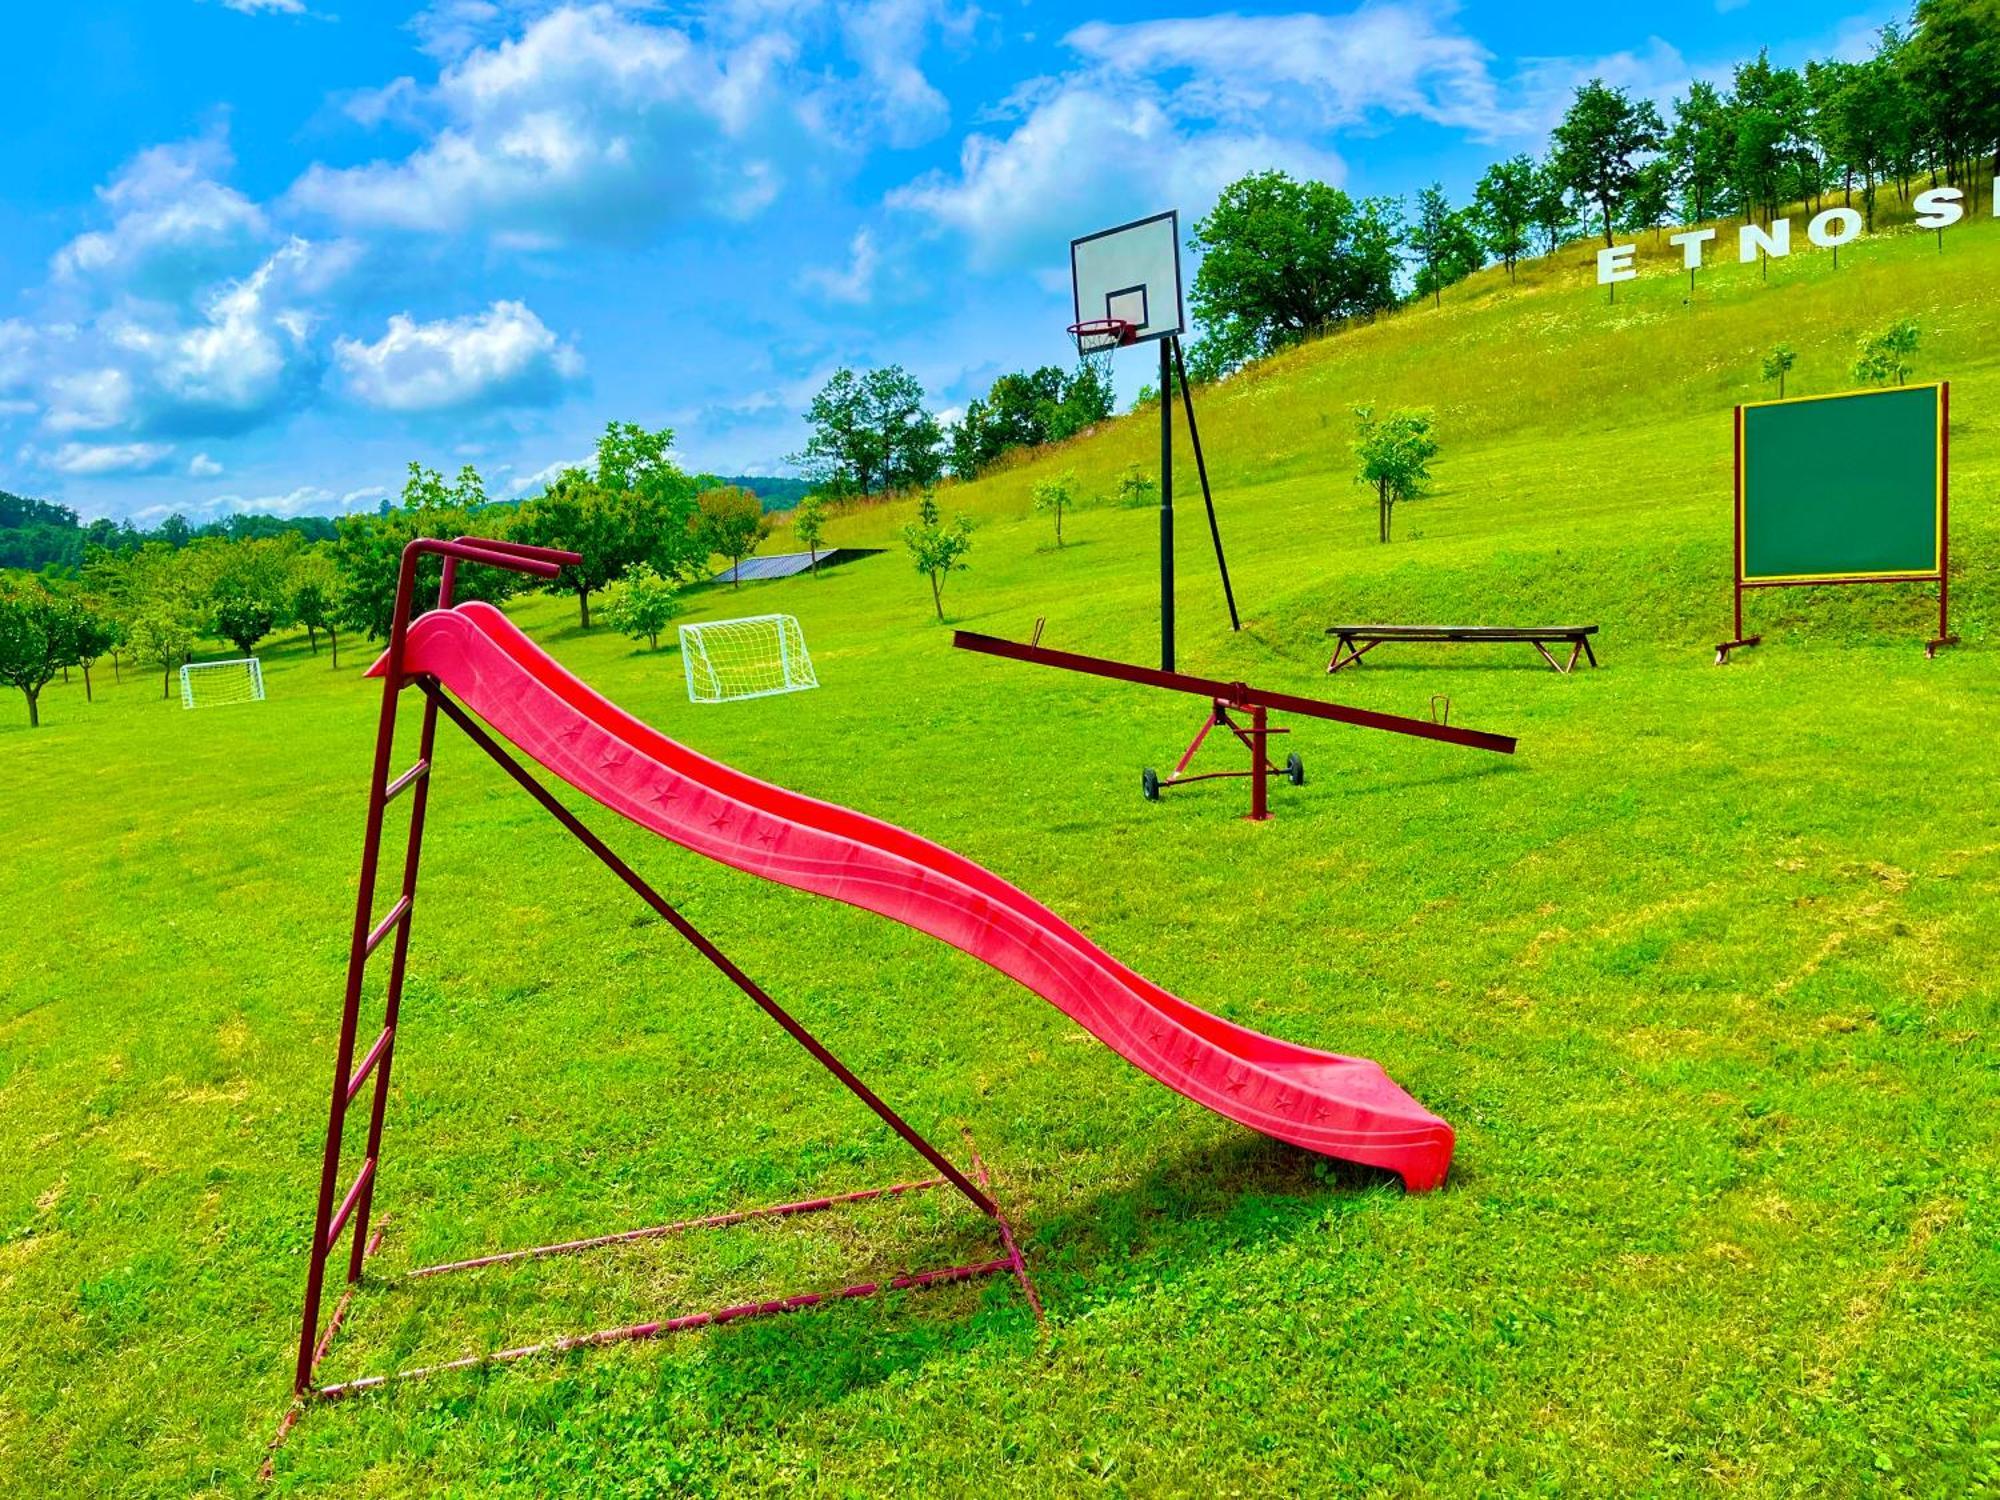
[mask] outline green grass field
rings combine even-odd
[[[513,614],[562,661],[664,731],[751,772],[913,827],[1009,876],[1169,989],[1264,1031],[1373,1058],[1460,1132],[1452,1183],[1423,1197],[1252,1136],[1150,1083],[1023,990],[904,928],[727,872],[586,808],[593,825],[922,1128],[953,1146],[969,1127],[1020,1230],[1050,1321],[998,1279],[413,1385],[306,1414],[275,1462],[279,1493],[638,1494],[805,1488],[841,1493],[1962,1494],[2000,1490],[1999,816],[1991,799],[2000,456],[2000,231],[1983,221],[1934,241],[1906,233],[1757,268],[1705,272],[1696,295],[1661,257],[1608,308],[1575,252],[1283,358],[1200,397],[1246,631],[1226,632],[1196,503],[1181,509],[1183,665],[1419,716],[1448,693],[1454,722],[1520,735],[1515,759],[1299,722],[1310,781],[1252,826],[1233,782],[1142,802],[1140,766],[1169,764],[1200,716],[1198,702],[954,652],[900,555],[694,600],[698,618],[784,609],[801,618],[824,686],[814,693],[704,709],[685,702],[677,655],[576,628],[568,601],[527,598]],[[340,672],[287,638],[268,646],[265,705],[187,714],[147,675],[47,692],[42,731],[0,730],[0,1486],[18,1494],[247,1494],[286,1403],[377,698],[357,642]],[[442,743],[378,1205],[388,1233],[324,1378],[988,1253],[982,1223],[940,1196],[409,1289],[392,1273],[425,1261],[907,1178],[921,1165],[448,729]],[[1925,328],[1918,376],[1954,381],[1954,611],[1964,647],[1926,662],[1927,591],[1911,587],[1754,595],[1765,646],[1718,670],[1710,648],[1728,633],[1729,416],[1771,342],[1800,348],[1793,392],[1841,389],[1856,333],[1907,312]],[[942,497],[980,521],[972,568],[946,592],[954,624],[1145,661],[1155,642],[1152,512],[1091,502],[1057,552],[1027,486],[1068,465],[1097,496],[1154,440],[1144,415]],[[1559,679],[1525,649],[1389,647],[1328,683],[1321,629],[1341,618],[1600,621],[1602,670]],[[1399,510],[1393,546],[1375,544],[1372,498],[1347,480],[1353,403],[1434,405],[1445,445],[1437,494]],[[901,505],[840,517],[835,541],[883,545],[909,514]]]

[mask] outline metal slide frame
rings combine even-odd
[[[459,563],[478,563],[547,578],[581,559],[574,553],[464,536],[451,542],[419,538],[403,551],[386,659],[361,866],[294,1373],[294,1402],[271,1447],[284,1439],[308,1399],[333,1400],[400,1380],[585,1346],[637,1339],[885,1292],[1002,1273],[1016,1277],[1038,1319],[1042,1312],[1010,1225],[991,1195],[988,1175],[969,1139],[970,1176],[905,1120],[540,783],[431,678],[406,679],[403,663],[418,566],[425,555],[444,560],[437,607],[451,607]],[[948,1186],[995,1224],[1002,1254],[988,1260],[573,1335],[417,1369],[317,1386],[313,1382],[381,1234],[370,1230],[408,953],[439,716],[447,718],[707,960],[800,1044],[819,1065],[926,1159],[937,1174],[927,1179],[427,1266],[404,1274],[414,1278],[729,1225],[753,1219],[803,1214]],[[411,797],[409,833],[398,897],[380,919],[373,918],[386,808],[406,793]],[[356,1064],[355,1057],[364,977],[369,961],[387,943],[391,946],[383,1025]],[[425,698],[417,760],[399,775],[390,776],[399,695],[414,684]],[[351,1185],[339,1194],[342,1149],[350,1107],[373,1081],[365,1154]],[[343,1235],[351,1233],[344,1292],[322,1329],[327,1267]]]

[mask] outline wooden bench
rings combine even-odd
[[[1598,629],[1597,625],[1548,627],[1428,626],[1365,624],[1328,627],[1326,633],[1337,638],[1336,649],[1327,669],[1329,674],[1360,661],[1363,654],[1388,641],[1493,643],[1497,642],[1531,643],[1553,669],[1565,674],[1573,670],[1580,656],[1587,657],[1594,669],[1598,665],[1589,639]],[[1569,644],[1570,650],[1566,663],[1550,652],[1550,644]]]

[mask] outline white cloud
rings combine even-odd
[[[481,314],[418,324],[408,313],[393,316],[383,337],[371,344],[344,337],[335,342],[334,355],[350,395],[366,405],[399,412],[433,412],[482,405],[542,404],[555,400],[582,372],[582,358],[572,346],[559,340],[528,307],[518,301],[497,301]]]
[[[47,404],[45,425],[54,432],[101,432],[120,426],[130,418],[133,402],[132,381],[123,369],[113,367],[99,367],[50,376],[43,391]]]
[[[85,477],[140,474],[158,472],[174,451],[171,444],[142,442],[115,444],[92,444],[68,441],[44,459],[48,466],[64,474]]]
[[[931,138],[950,121],[949,103],[921,70],[920,60],[934,22],[942,24],[949,32],[969,29],[976,10],[954,15],[942,9],[934,0],[870,0],[842,8],[841,23],[848,54],[862,70],[867,86],[855,101],[881,128],[891,147],[911,147]]]
[[[798,44],[778,32],[762,33],[725,52],[699,43],[683,29],[641,21],[608,4],[560,7],[531,21],[518,37],[473,50],[447,65],[423,102],[443,121],[431,140],[407,157],[347,168],[312,165],[289,190],[292,205],[343,224],[426,232],[477,230],[550,242],[573,236],[616,236],[695,207],[741,212],[768,203],[776,187],[756,185],[776,172],[749,138],[750,126],[786,97],[773,72],[796,56]],[[397,107],[413,103],[404,90]]]
[[[1300,115],[1327,129],[1356,125],[1378,112],[1484,131],[1501,119],[1487,51],[1477,40],[1444,24],[1451,11],[1442,5],[1387,0],[1340,14],[1269,16],[1223,15],[1119,24],[1092,22],[1073,30],[1064,41],[1090,63],[1113,74],[1137,77],[1184,76],[1176,95],[1177,112],[1236,122],[1273,122],[1273,115]]]
[[[572,469],[590,470],[596,462],[596,455],[592,453],[578,458],[553,462],[532,474],[515,478],[506,485],[504,492],[507,498],[516,498],[543,490],[565,471]]]
[[[241,193],[215,179],[233,164],[226,142],[218,132],[195,140],[152,147],[136,155],[96,195],[112,215],[111,228],[81,233],[57,251],[50,266],[58,283],[92,282],[149,296],[177,296],[223,273],[269,236],[265,213]]]
[[[205,453],[198,453],[189,461],[188,474],[194,478],[210,478],[220,475],[223,471],[223,465]]]
[[[318,385],[320,360],[310,338],[317,317],[299,293],[320,285],[326,273],[318,247],[296,238],[270,256],[246,278],[225,284],[208,298],[195,322],[148,307],[110,312],[97,322],[105,346],[121,363],[103,374],[128,388],[122,419],[143,432],[224,433],[243,431],[304,400]]]
[[[1674,46],[1654,36],[1643,49],[1590,57],[1543,57],[1522,59],[1512,86],[1516,101],[1511,113],[1514,125],[1510,133],[1534,140],[1542,139],[1559,122],[1579,87],[1594,78],[1639,97],[1650,98],[1668,115],[1673,97],[1684,92],[1691,78],[1701,75]],[[1707,76],[1727,81],[1728,68],[1707,70]]]
[[[1075,80],[1043,93],[1016,128],[1004,137],[975,132],[964,140],[956,173],[936,171],[892,193],[888,201],[965,235],[972,264],[986,270],[1017,258],[1044,260],[1082,226],[1111,224],[1177,203],[1192,211],[1210,202],[1222,186],[1251,170],[1276,166],[1337,183],[1345,177],[1344,165],[1330,153],[1255,129],[1217,128],[1182,121],[1150,86],[1135,81],[1118,88],[1095,78]]]
[[[252,15],[265,13],[289,15],[307,15],[307,8],[302,0],[220,0],[225,8],[241,14]]]
[[[849,264],[845,267],[815,267],[807,269],[800,274],[800,283],[831,302],[854,305],[865,304],[872,298],[879,256],[871,232],[865,227],[856,233],[849,245]]]
[[[375,502],[387,497],[388,492],[385,487],[378,485],[369,485],[349,491],[342,495],[340,503],[343,510],[351,509],[361,505]]]

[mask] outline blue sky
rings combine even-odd
[[[1596,74],[1662,99],[1768,44],[1782,61],[1853,52],[1900,6],[1725,0],[1667,8],[1380,1],[1344,9],[1040,4],[1009,0],[741,0],[710,5],[314,0],[90,0],[9,7],[0,40],[12,61],[0,128],[0,487],[122,519],[372,508],[414,458],[448,471],[471,461],[504,496],[585,455],[607,419],[671,426],[690,468],[782,473],[810,393],[840,364],[904,363],[948,413],[1006,369],[1064,360],[1069,237],[1171,206],[1191,223],[1235,175],[1275,165],[1366,193],[1407,194],[1438,177],[1456,200],[1496,157],[1536,148],[1577,82]]]

